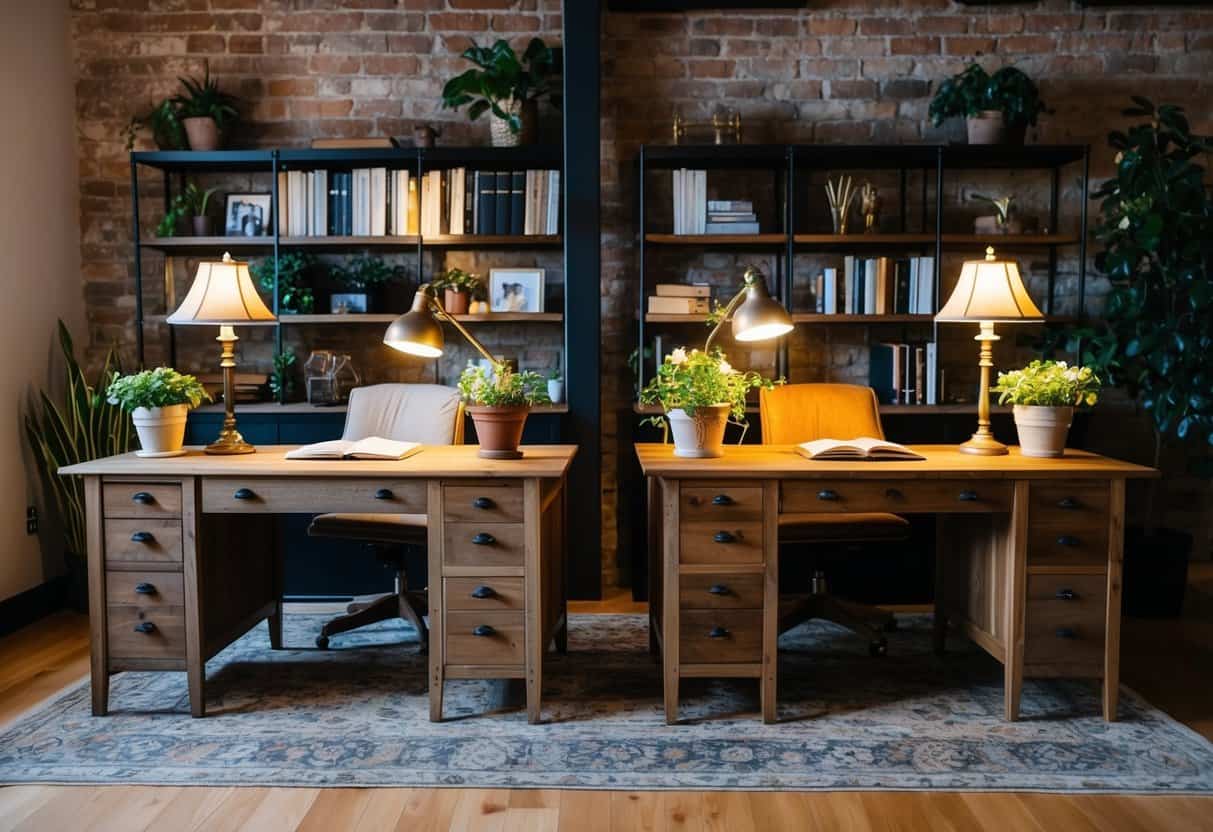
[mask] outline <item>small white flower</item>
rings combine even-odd
[[[720,371],[724,374],[731,374],[735,372],[734,367],[733,369],[726,359],[721,359],[719,365]]]
[[[687,353],[685,348],[680,347],[673,350],[668,357],[669,363],[676,365],[684,364],[687,360]]]
[[[1117,227],[1122,230],[1127,230],[1130,226],[1130,220],[1128,216],[1123,216]]]

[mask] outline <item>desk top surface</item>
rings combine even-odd
[[[258,446],[256,453],[239,455],[207,455],[198,447],[187,447],[187,455],[162,458],[145,458],[129,453],[81,463],[60,469],[59,474],[84,475],[178,477],[183,476],[332,477],[389,476],[399,477],[500,478],[534,477],[541,478],[559,478],[565,474],[577,450],[573,445],[522,445],[523,458],[518,460],[499,460],[483,459],[477,456],[478,446],[457,445],[453,446],[425,446],[422,451],[402,460],[286,460],[283,455],[297,446]]]
[[[960,452],[955,445],[908,445],[925,460],[889,461],[850,460],[846,461],[809,460],[797,453],[792,445],[754,445],[726,446],[723,458],[691,459],[676,457],[670,444],[636,443],[636,452],[645,475],[675,478],[780,478],[933,479],[958,477],[986,479],[1100,479],[1154,477],[1159,475],[1155,469],[1068,448],[1064,457],[1055,459],[1023,457],[1016,446],[1006,456],[980,456]]]

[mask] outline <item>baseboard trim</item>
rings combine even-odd
[[[59,576],[0,602],[0,636],[5,636],[62,609],[67,605],[68,585],[67,576]]]

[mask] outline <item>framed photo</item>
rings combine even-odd
[[[540,313],[544,311],[544,294],[545,272],[544,268],[495,268],[490,270],[489,284],[490,306],[491,312],[515,312]]]
[[[269,236],[271,227],[271,195],[267,193],[242,193],[238,194],[227,194],[225,200],[225,214],[224,227],[226,236],[243,236],[252,237]]]
[[[362,314],[367,312],[367,293],[335,293],[331,295],[330,312],[334,314]]]

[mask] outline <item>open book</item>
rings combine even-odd
[[[922,460],[924,457],[899,444],[869,437],[861,437],[851,440],[822,439],[801,444],[796,447],[797,452],[810,459],[835,460],[870,459],[875,460]]]
[[[357,441],[341,440],[326,441],[302,446],[286,453],[285,459],[365,459],[400,460],[419,452],[422,447],[420,443],[391,440],[379,437],[369,437]]]

